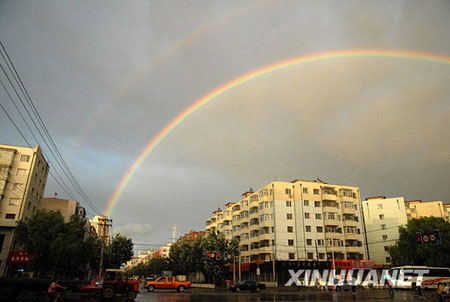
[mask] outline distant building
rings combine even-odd
[[[20,253],[24,254],[24,252],[13,246],[13,231],[19,220],[29,218],[37,209],[41,207],[41,200],[45,190],[49,168],[48,164],[44,157],[38,144],[35,148],[5,145],[0,144],[0,275],[4,274],[7,266],[9,254]],[[14,270],[19,269],[23,262],[17,262],[11,258],[9,262],[8,270],[8,274],[12,274]]]
[[[171,247],[173,243],[171,241],[170,243],[166,243],[165,245],[160,247],[160,254],[159,252],[160,257],[164,258],[168,258],[170,253],[170,247]]]
[[[405,201],[406,213],[408,219],[414,218],[429,217],[442,217],[445,221],[450,222],[450,204],[444,204],[443,201],[435,201],[423,202],[420,200],[412,200],[410,201]]]
[[[394,245],[399,238],[399,227],[407,224],[404,197],[386,198],[382,196],[377,197],[371,197],[362,202],[368,249],[369,253],[369,258],[377,265],[382,265],[391,264],[391,259],[388,250],[390,246]]]
[[[111,243],[110,224],[107,217],[103,215],[95,215],[91,221],[90,219],[90,222],[91,226],[97,235],[98,238],[102,238],[108,246]]]

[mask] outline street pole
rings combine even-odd
[[[238,260],[239,266],[239,272],[238,270],[239,274],[239,283],[241,280],[241,265],[240,254],[238,251],[238,258],[239,256]]]

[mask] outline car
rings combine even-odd
[[[154,281],[150,281],[146,283],[144,287],[146,288],[148,292],[152,292],[156,289],[175,289],[179,292],[183,292],[187,289],[191,287],[191,282],[189,281],[176,281],[174,276],[163,276],[161,277],[160,277]]]
[[[246,291],[246,290],[249,291],[256,292],[267,288],[265,284],[262,284],[254,280],[243,280],[234,285],[233,284],[230,288],[233,292]]]

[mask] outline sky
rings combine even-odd
[[[64,158],[86,193],[99,209],[104,210],[128,170],[148,144],[168,123],[196,101],[222,85],[254,70],[293,58],[335,51],[377,49],[419,52],[450,57],[450,1],[221,1],[207,0],[175,1],[0,1],[0,37]],[[177,236],[192,230],[204,230],[205,222],[217,208],[228,202],[238,201],[250,187],[257,189],[273,181],[312,180],[319,178],[329,183],[360,186],[361,198],[382,195],[389,197],[404,196],[406,200],[450,200],[450,65],[422,61],[390,58],[355,58],[349,57],[302,64],[262,76],[227,92],[200,109],[175,128],[144,160],[125,188],[112,214],[114,232],[131,236],[139,249],[148,249],[171,240],[173,224],[177,225]],[[0,144],[25,145],[24,140],[0,110]],[[36,144],[4,92],[0,88],[0,101],[32,143]],[[45,196],[69,197],[49,177]],[[93,213],[80,197],[80,203]]]

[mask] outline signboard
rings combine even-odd
[[[33,257],[37,255],[35,254],[30,256],[26,251],[11,251],[13,252],[9,252],[8,261],[9,263],[20,264],[28,264]]]

